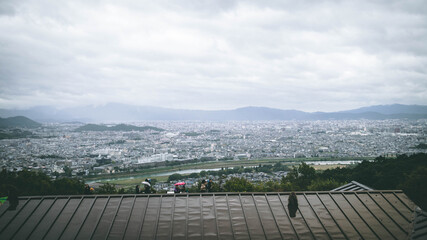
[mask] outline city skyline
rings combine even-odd
[[[249,106],[258,106],[281,109],[295,109],[308,112],[321,111],[327,112],[340,111],[375,105],[402,104],[427,105],[427,13],[427,4],[422,1],[351,2],[317,1],[292,2],[288,1],[251,2],[237,1],[191,1],[176,3],[169,1],[154,2],[146,1],[105,2],[65,1],[2,1],[0,9],[0,109],[20,109],[43,105],[63,108],[90,105],[98,106],[113,102],[143,106],[152,106],[177,109],[226,110]]]

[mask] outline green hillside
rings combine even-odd
[[[17,117],[1,118],[0,119],[0,128],[36,128],[42,126],[41,124],[30,119],[26,117],[22,116],[15,116]]]

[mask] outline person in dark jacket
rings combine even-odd
[[[144,185],[144,193],[146,194],[150,194],[151,192],[151,187],[148,185]]]
[[[212,179],[209,179],[206,186],[207,190],[207,192],[211,192],[212,184]]]
[[[296,217],[296,213],[298,209],[298,203],[297,194],[296,196],[295,192],[291,192],[288,199],[288,208],[290,215],[291,218]]]
[[[140,193],[140,189],[139,185],[136,185],[135,189],[135,193],[138,194]]]
[[[89,195],[87,194],[91,194],[90,186],[87,184],[85,185],[84,194]]]

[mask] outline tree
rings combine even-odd
[[[427,167],[422,167],[418,169],[413,171],[407,178],[406,182],[404,183],[400,186],[407,195],[420,207],[424,210],[426,211],[427,209],[427,189],[425,185],[427,182]]]
[[[294,191],[299,190],[307,190],[307,188],[316,177],[316,173],[314,168],[310,166],[303,162],[302,164],[301,164],[297,167],[294,166],[282,180],[282,184],[285,188],[285,190],[290,190]]]
[[[187,176],[190,178],[199,178],[200,175],[197,173],[192,173]]]
[[[238,178],[234,177],[229,180],[228,179],[224,185],[224,190],[227,192],[249,192],[253,191],[254,187],[253,184],[244,178]]]
[[[63,171],[64,169],[64,175],[68,177],[71,177],[72,176],[72,172],[71,168],[67,167],[69,166],[64,166]]]
[[[266,182],[261,182],[255,185],[254,187],[254,191],[259,192],[276,192],[281,191],[282,187],[280,183],[275,181],[268,181]]]
[[[182,179],[183,179],[183,176],[180,174],[176,173],[171,175],[168,177],[168,182],[175,181]]]
[[[106,183],[98,188],[97,192],[101,194],[116,194],[117,192],[117,190],[114,184],[112,185],[107,182],[108,183]]]
[[[207,176],[207,172],[204,170],[203,170],[199,173],[200,177],[206,177]]]
[[[329,191],[340,186],[344,185],[346,183],[342,183],[337,181],[333,179],[325,179],[323,180],[319,179],[311,182],[311,183],[307,188],[307,190],[312,191]]]
[[[79,179],[69,178],[60,178],[62,179],[58,179],[53,182],[53,194],[64,195],[70,195],[83,194],[84,192],[84,183],[78,180]]]

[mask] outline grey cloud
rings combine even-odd
[[[351,2],[329,1],[191,1],[180,2],[166,1],[54,1],[18,1],[6,3],[14,14],[0,16],[0,107],[7,108],[43,105],[70,106],[114,102],[197,109],[227,109],[251,105],[318,111],[333,111],[373,104],[387,104],[396,102],[410,104],[427,104],[427,44],[427,17],[426,4],[422,1],[363,1]]]

